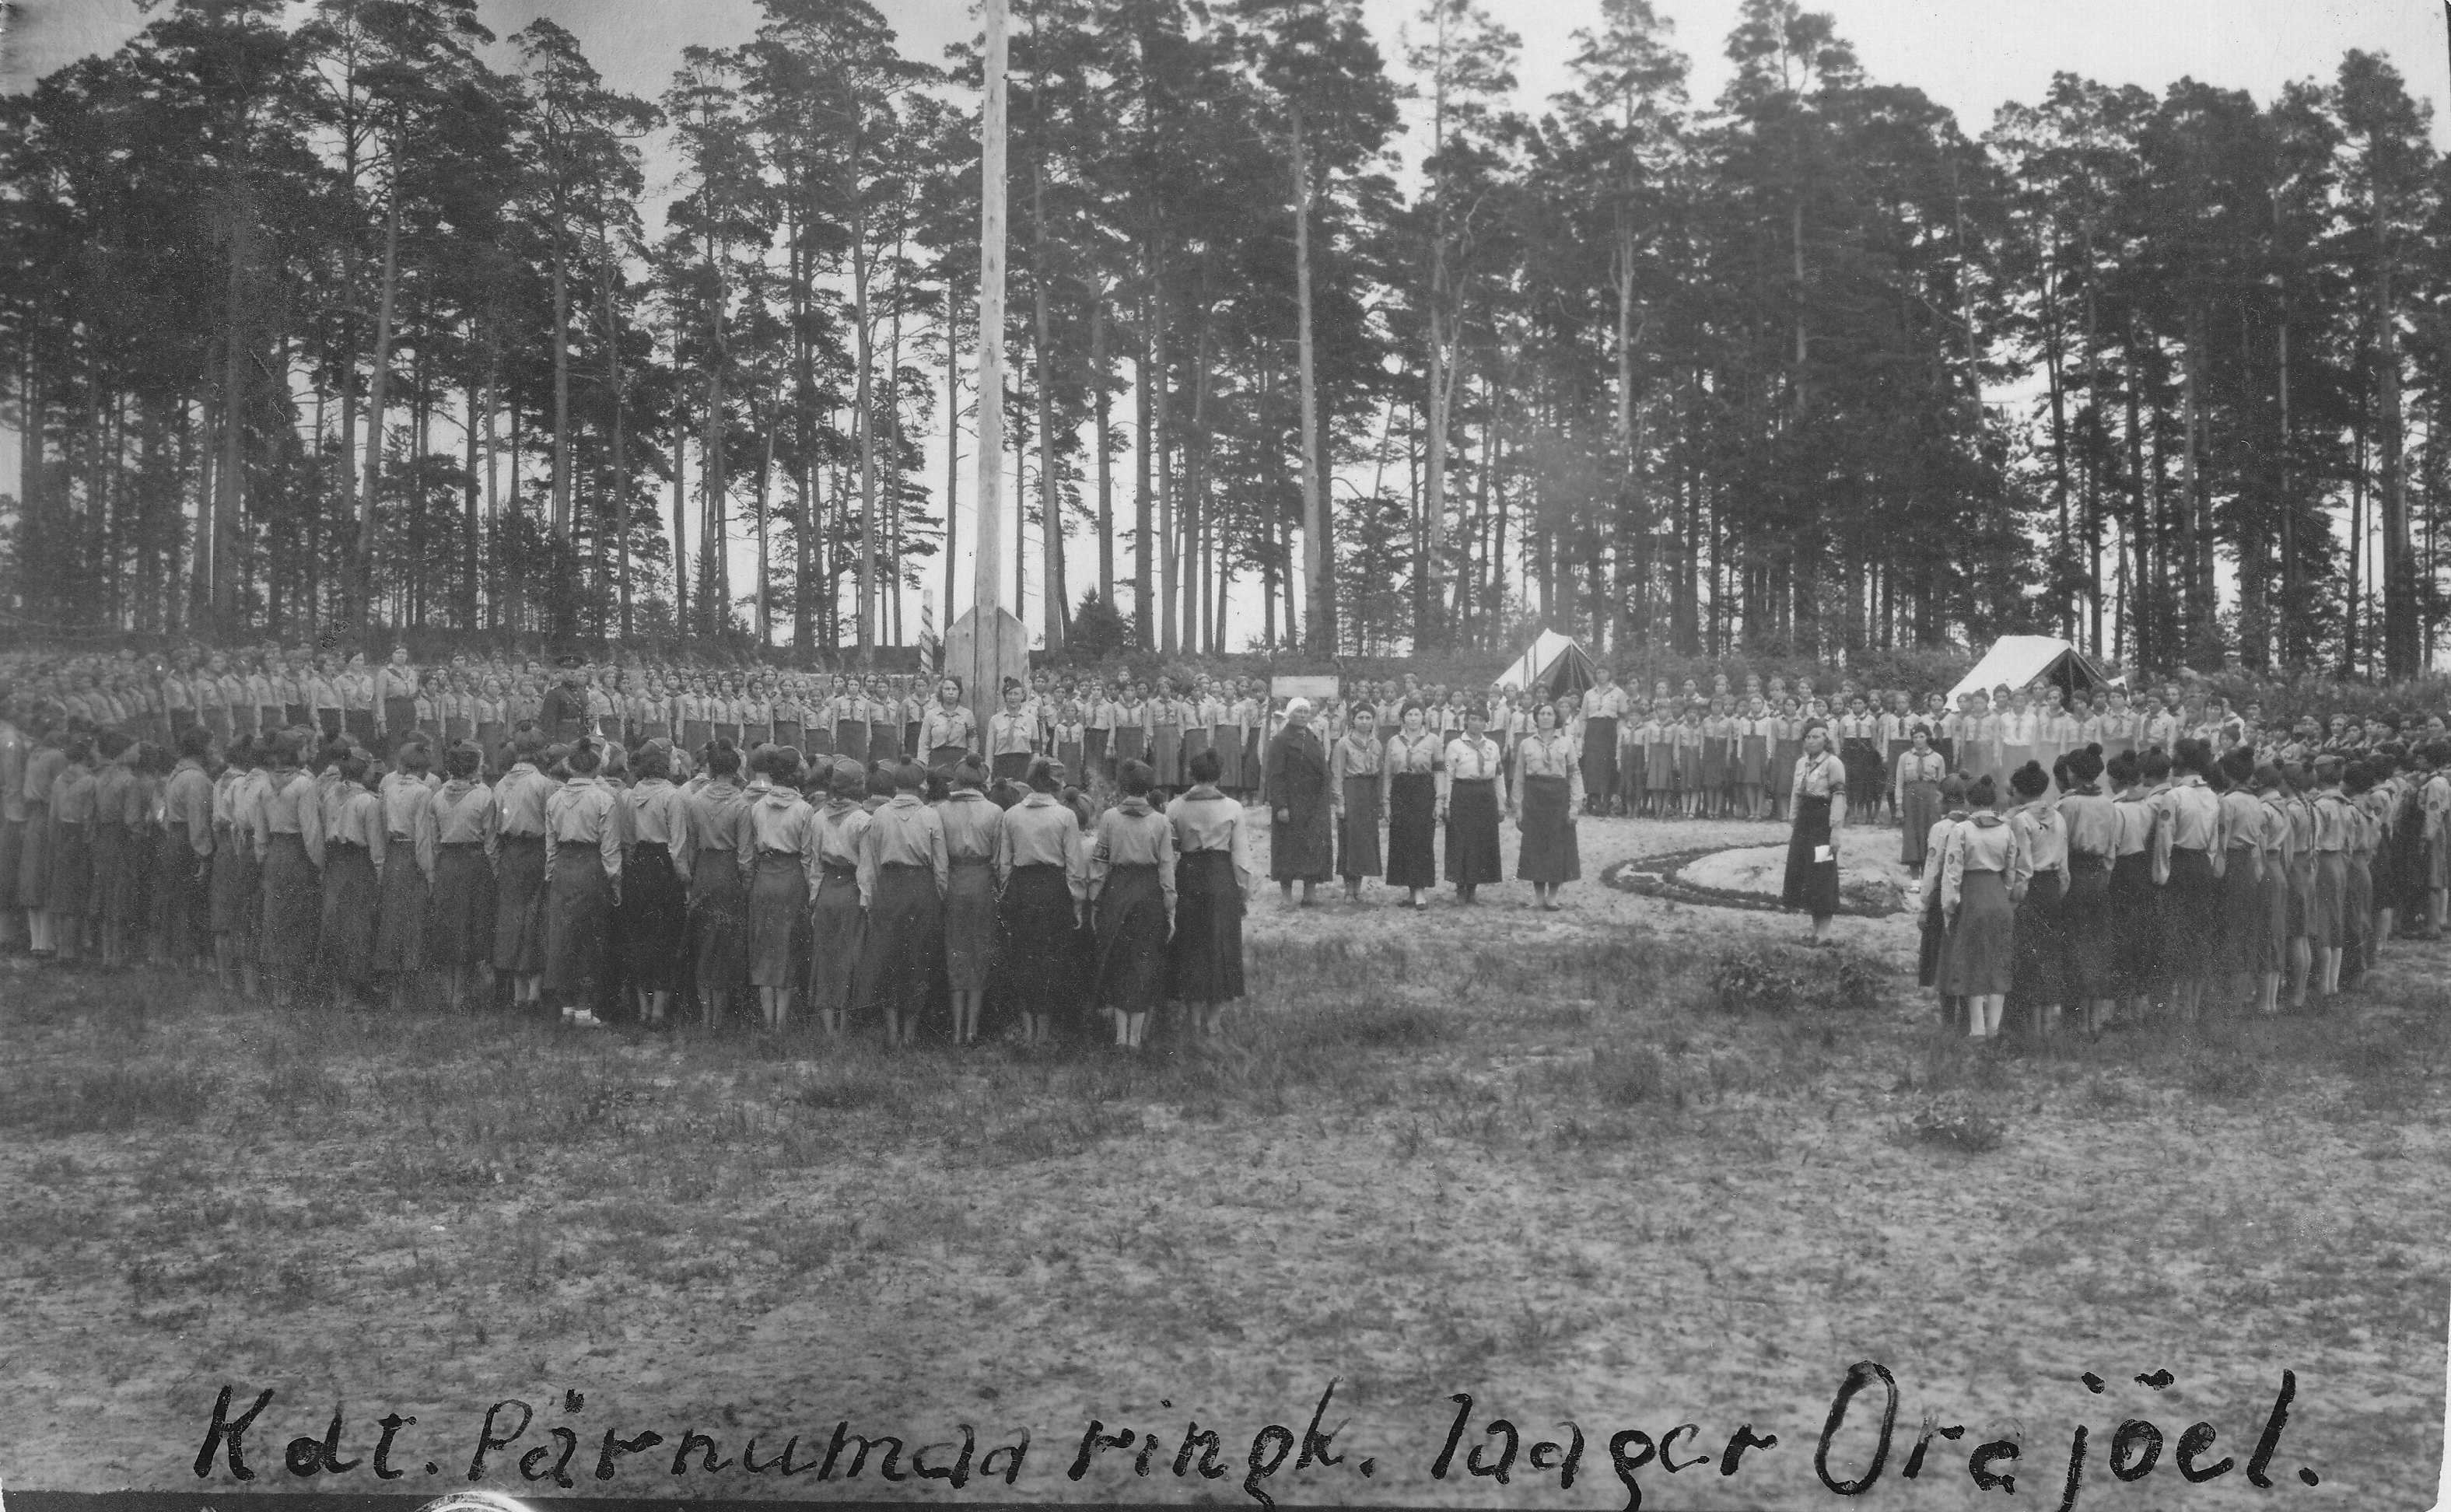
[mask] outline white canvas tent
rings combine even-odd
[[[1961,695],[1980,691],[1988,693],[2004,682],[2013,689],[2025,687],[2039,679],[2051,681],[2070,695],[2109,683],[2106,675],[2069,641],[2052,636],[2008,636],[1997,638],[1977,664],[1949,694],[1949,705],[1953,711]]]
[[[1520,658],[1491,683],[1493,690],[1520,691],[1537,686],[1552,697],[1580,691],[1595,684],[1590,658],[1574,639],[1558,632],[1542,630]]]

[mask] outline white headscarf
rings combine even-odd
[[[1308,714],[1312,712],[1312,705],[1306,697],[1297,697],[1289,700],[1284,713],[1289,719],[1295,713]]]

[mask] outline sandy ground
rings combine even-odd
[[[1213,1110],[1118,1090],[1108,1125],[1035,1158],[982,1158],[961,1125],[995,1097],[1035,1098],[1026,1075],[916,1072],[938,1128],[870,1108],[775,1122],[773,1160],[711,1155],[679,1127],[597,1113],[562,1146],[418,1119],[414,1091],[456,1064],[447,1043],[323,1094],[324,1109],[233,1104],[183,1129],[10,1137],[0,1150],[0,1479],[16,1487],[183,1487],[218,1387],[279,1388],[254,1453],[276,1484],[280,1443],[349,1411],[347,1452],[364,1453],[384,1409],[417,1416],[394,1454],[414,1491],[462,1477],[487,1404],[517,1396],[539,1408],[522,1449],[573,1424],[582,1495],[604,1430],[666,1436],[606,1492],[941,1497],[941,1484],[664,1473],[684,1428],[768,1456],[795,1432],[806,1463],[838,1422],[923,1443],[1035,1435],[1019,1483],[971,1487],[973,1499],[1239,1501],[1254,1433],[1272,1422],[1300,1432],[1331,1376],[1343,1467],[1282,1472],[1265,1487],[1285,1502],[1623,1506],[1609,1435],[1699,1425],[1673,1454],[1716,1456],[1740,1423],[1779,1441],[1724,1482],[1714,1464],[1637,1472],[1651,1506],[1826,1505],[1813,1445],[1848,1365],[1878,1361],[1899,1385],[1899,1437],[1871,1503],[1974,1506],[1966,1452],[1987,1438],[2022,1439],[2015,1502],[2056,1504],[2074,1424],[2091,1426],[2084,1506],[2424,1505],[2441,1454],[2450,1150],[2441,1057],[2411,1055],[2388,1115],[2333,1073],[2275,1061],[2264,1096],[2206,1093],[2124,1063],[2120,1048],[1993,1066],[1978,1095],[2009,1124],[1999,1149],[1971,1156],[1892,1138],[1931,1057],[1923,1004],[1904,986],[1879,1019],[1819,1027],[1703,1017],[1636,984],[1523,990],[1530,964],[1627,941],[1709,952],[1801,939],[1803,919],[1651,900],[1596,885],[1612,859],[1784,840],[1773,825],[1583,820],[1584,880],[1549,914],[1517,883],[1430,908],[1255,905],[1252,956],[1370,962],[1353,994],[1437,1006],[1453,1031],[1343,1095]],[[2201,1418],[2244,1465],[2285,1366],[2298,1399],[2264,1492],[2235,1470],[2215,1482],[2114,1483],[2102,1462],[2122,1418],[2151,1418],[2170,1443]],[[679,1075],[669,1049],[605,1039],[486,1069],[560,1093],[574,1078],[648,1105]],[[1698,1093],[1690,1105],[1597,1111],[1552,1090],[1594,1045],[1657,1050]],[[0,1050],[12,1096],[31,1095],[69,1059],[130,1054],[101,1000]],[[1534,1437],[1587,1436],[1577,1486],[1519,1463],[1507,1486],[1465,1473],[1464,1454],[1499,1416]],[[222,1011],[152,1034],[150,1053],[177,1055],[179,1034],[223,1035],[281,1082],[281,1030]],[[1836,921],[1842,946],[1912,969],[1912,916]],[[2378,992],[2440,1009],[2444,952],[2397,952]],[[1090,1420],[1157,1435],[1146,1478],[1118,1451],[1066,1476]],[[1179,1480],[1171,1469],[1187,1420],[1222,1432],[1226,1478]],[[1899,1479],[1927,1411],[1970,1432]],[[1461,1391],[1476,1402],[1450,1476],[1430,1476]],[[1872,1436],[1852,1426],[1834,1448],[1833,1474],[1861,1473]],[[792,1068],[731,1068],[743,1109]],[[375,1490],[364,1470],[324,1486]]]

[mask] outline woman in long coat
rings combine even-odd
[[[1375,713],[1367,703],[1357,702],[1352,710],[1348,731],[1338,738],[1331,753],[1330,798],[1337,835],[1337,870],[1343,878],[1348,901],[1359,903],[1363,879],[1379,875],[1383,869],[1379,829],[1385,814],[1384,749],[1375,735]],[[1229,756],[1226,747],[1219,746],[1221,757]]]
[[[1311,903],[1314,885],[1334,875],[1332,807],[1329,796],[1329,773],[1324,750],[1310,725],[1312,707],[1306,698],[1296,697],[1287,705],[1285,725],[1267,746],[1265,763],[1265,796],[1273,811],[1271,836],[1271,877],[1280,883],[1283,899],[1290,906],[1295,881],[1303,884],[1303,904]]]
[[[1811,913],[1814,941],[1825,941],[1838,905],[1838,870],[1834,835],[1846,817],[1848,773],[1843,761],[1830,751],[1828,727],[1815,720],[1803,731],[1801,754],[1788,780],[1793,817],[1791,844],[1783,880],[1783,906]]]

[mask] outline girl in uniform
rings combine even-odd
[[[578,1027],[601,1027],[601,1022],[588,1006],[605,961],[613,913],[619,903],[622,857],[620,826],[615,815],[616,795],[597,776],[602,760],[597,740],[581,736],[564,758],[571,776],[547,798],[545,834],[546,894],[545,963],[540,992],[561,997],[561,1022]]]
[[[990,718],[987,751],[992,779],[1019,781],[1025,778],[1032,756],[1036,754],[1037,724],[1027,706],[1024,685],[1017,679],[1007,677],[1001,689],[1003,708]]]
[[[381,778],[379,793],[384,856],[381,867],[379,916],[373,945],[372,971],[387,980],[390,1011],[396,1014],[406,1011],[409,988],[424,966],[423,947],[436,856],[426,834],[425,812],[433,799],[430,747],[413,738],[399,746],[391,770]]]
[[[640,1019],[651,1029],[665,1028],[688,937],[688,870],[698,857],[689,827],[689,802],[670,781],[670,752],[659,739],[643,745],[632,762],[633,784],[619,795],[628,811],[624,827],[623,895],[618,919],[626,977],[637,995]]]
[[[2260,995],[2260,964],[2265,933],[2263,864],[2266,813],[2254,784],[2254,762],[2251,751],[2235,746],[2216,763],[2221,781],[2217,800],[2225,856],[2221,875],[2219,913],[2221,942],[2210,975],[2216,984],[2216,1003],[2226,1000],[2230,1011],[2247,1011]]]
[[[44,903],[61,962],[75,961],[83,951],[93,894],[93,843],[95,802],[94,744],[91,736],[80,731],[69,735],[62,747],[64,761],[50,784],[47,799],[51,832],[48,895]]]
[[[2127,1017],[2141,1021],[2160,973],[2159,895],[2154,886],[2152,846],[2157,812],[2147,790],[2140,759],[2130,751],[2111,756],[2107,770],[2113,793],[2118,833],[2108,890],[2110,912],[2115,931],[2116,979]]]
[[[760,748],[752,761],[766,781],[749,806],[739,837],[738,864],[748,877],[747,928],[748,979],[758,994],[762,1028],[771,1034],[787,1028],[803,951],[798,933],[808,899],[804,847],[809,811],[798,791],[799,764],[797,754],[769,745]]]
[[[944,941],[956,1046],[978,1043],[982,1010],[997,948],[997,871],[1007,814],[984,796],[988,773],[977,757],[967,752],[950,768],[949,795],[937,808],[944,832],[949,869],[944,910]]]
[[[435,857],[422,958],[444,972],[447,1002],[455,1013],[465,1005],[472,969],[491,956],[494,917],[494,867],[498,843],[492,793],[481,778],[482,753],[474,744],[462,743],[450,749],[445,758],[448,780],[433,795],[422,813],[421,847]]]
[[[1714,698],[1701,726],[1701,800],[1704,814],[1712,818],[1727,815],[1733,768],[1729,756],[1736,727],[1726,698]]]
[[[1242,926],[1247,894],[1253,881],[1243,806],[1213,787],[1220,764],[1212,752],[1203,754],[1190,773],[1192,786],[1169,804],[1167,813],[1176,857],[1175,929],[1168,944],[1169,996],[1187,1005],[1203,1036],[1220,1035],[1226,1008],[1245,992]]]
[[[327,806],[319,936],[320,960],[324,976],[341,1007],[363,1008],[373,981],[376,929],[380,901],[380,875],[389,849],[382,801],[368,786],[369,757],[354,747],[335,762],[336,783]]]
[[[2011,984],[2007,1006],[2018,1007],[2036,1039],[2048,1036],[2055,1029],[2065,996],[2064,972],[2066,939],[2063,917],[2068,860],[2067,831],[2062,817],[2048,798],[2053,779],[2031,758],[2011,774],[2010,788],[2019,804],[2008,817],[2015,841],[2009,891],[2015,906]]]
[[[2089,746],[2070,752],[2065,760],[2068,778],[2059,806],[2068,850],[2068,886],[2060,915],[2065,944],[2063,984],[2068,1000],[2077,1006],[2085,1031],[2090,1038],[2101,1034],[2118,992],[2113,946],[2120,929],[2111,908],[2110,876],[2119,843],[2119,815],[2101,788],[2102,758],[2098,748]]]
[[[867,916],[860,976],[883,1007],[889,1045],[912,1046],[931,995],[943,952],[943,901],[949,886],[949,860],[942,819],[921,800],[927,775],[913,762],[891,767],[894,796],[874,811],[863,835],[858,872],[859,892]]]
[[[1050,735],[1050,745],[1055,762],[1066,774],[1082,773],[1086,729],[1081,711],[1076,702],[1066,700],[1056,710]]]
[[[1028,796],[1003,815],[995,851],[999,887],[997,969],[1021,1015],[1023,1045],[1046,1045],[1055,1039],[1057,1015],[1080,997],[1074,972],[1076,931],[1087,914],[1088,857],[1075,812],[1056,799],[1066,772],[1060,764],[1038,756],[1027,771]],[[1194,757],[1213,769],[1218,757],[1205,746]]]
[[[1920,869],[1924,866],[1929,835],[1942,811],[1940,786],[1947,774],[1945,760],[1931,746],[1929,726],[1919,719],[1911,725],[1908,746],[1894,760],[1893,804],[1902,835],[1901,865]]]
[[[1360,903],[1363,879],[1380,875],[1384,869],[1380,835],[1386,810],[1386,749],[1377,737],[1375,710],[1365,701],[1354,703],[1348,728],[1329,748],[1329,795],[1336,837],[1336,867],[1344,883],[1348,902]]]
[[[1089,847],[1088,889],[1095,924],[1097,965],[1092,998],[1101,1010],[1112,1013],[1117,1044],[1136,1051],[1142,1045],[1148,1015],[1167,994],[1167,956],[1175,906],[1175,856],[1171,820],[1149,806],[1152,774],[1144,761],[1124,761],[1116,776],[1123,799],[1099,816]]]
[[[811,816],[807,855],[812,900],[810,991],[814,1008],[829,1037],[839,1037],[845,1031],[860,952],[863,916],[857,876],[862,839],[871,817],[862,801],[867,790],[866,773],[857,761],[837,757],[824,770],[829,776],[830,800]]]
[[[256,850],[262,857],[261,967],[276,1007],[290,1007],[313,979],[321,917],[321,871],[324,856],[322,812],[313,775],[303,768],[301,753],[305,736],[294,733],[282,736],[276,745],[268,795],[257,813]]]
[[[1794,817],[1782,890],[1782,905],[1811,914],[1814,943],[1825,942],[1839,903],[1836,835],[1846,818],[1848,772],[1842,760],[1830,750],[1828,726],[1816,722],[1807,725],[1802,737],[1802,752],[1787,782]]]
[[[1523,738],[1517,754],[1517,801],[1508,811],[1516,817],[1520,837],[1517,877],[1533,883],[1536,905],[1544,911],[1559,912],[1558,892],[1565,882],[1580,879],[1575,818],[1583,806],[1583,779],[1574,739],[1559,725],[1558,706],[1542,699],[1532,709],[1533,728]]]
[[[1506,780],[1498,747],[1484,736],[1485,712],[1477,704],[1463,710],[1463,733],[1449,741],[1443,754],[1444,769],[1439,776],[1441,815],[1445,822],[1445,876],[1458,890],[1459,902],[1469,905],[1477,900],[1478,886],[1500,883],[1503,877],[1499,831],[1500,814],[1509,806]]]
[[[2262,871],[2257,963],[2261,974],[2259,1011],[2266,1015],[2278,1012],[2281,983],[2289,971],[2293,941],[2291,923],[2291,877],[2295,864],[2288,788],[2280,770],[2268,762],[2254,769],[2253,785],[2265,812],[2260,832]]]
[[[1150,757],[1158,784],[1166,788],[1179,788],[1182,778],[1180,760],[1183,718],[1182,706],[1175,697],[1171,678],[1160,677],[1150,709]]]
[[[2219,799],[2204,780],[2211,759],[2203,741],[2182,737],[2168,785],[2161,796],[2154,833],[2154,878],[2163,888],[2164,971],[2170,985],[2171,1000],[2182,1021],[2194,1022],[2200,1015],[2205,984],[2214,969],[2223,936],[2220,880],[2225,862]]]
[[[1940,813],[1926,833],[1921,874],[1922,917],[1918,967],[1918,985],[1936,991],[1944,1026],[1954,1030],[1963,1011],[1962,1001],[1941,987],[1948,932],[1942,901],[1942,869],[1951,835],[1970,816],[1966,806],[1967,783],[1962,776],[1951,774],[1939,785]]]
[[[1383,757],[1387,783],[1387,838],[1384,879],[1389,886],[1405,888],[1409,905],[1418,911],[1426,907],[1423,892],[1438,885],[1435,834],[1442,806],[1440,789],[1444,767],[1442,743],[1427,725],[1427,711],[1419,698],[1408,698],[1402,705],[1400,731],[1389,739]]]
[[[1990,777],[1977,777],[1967,795],[1971,816],[1950,835],[1942,875],[1942,908],[1948,933],[1941,980],[1942,992],[1968,999],[1969,1038],[1990,1039],[1999,1034],[2007,994],[2013,983],[2015,913],[2006,882],[2015,861],[2015,834],[1993,810],[1996,795]]]
[[[2312,846],[2315,861],[2313,905],[2307,933],[2316,967],[2316,995],[2319,1001],[2337,995],[2346,940],[2345,913],[2350,806],[2342,791],[2344,764],[2337,754],[2326,754],[2316,760],[2314,775],[2316,790],[2312,803]]]
[[[948,675],[938,680],[936,700],[921,722],[920,741],[928,767],[934,769],[954,767],[978,751],[976,717],[964,703],[965,686],[959,677]]]
[[[707,780],[690,799],[684,824],[695,853],[687,867],[689,931],[703,1028],[712,1030],[724,1021],[734,992],[741,985],[747,931],[748,887],[739,858],[749,823],[747,811],[752,801],[739,782],[740,755],[728,741],[716,741],[707,752]]]
[[[1765,791],[1770,779],[1771,742],[1775,728],[1774,717],[1757,694],[1750,697],[1748,706],[1737,725],[1739,744],[1737,774],[1739,803],[1743,817],[1758,822],[1766,816]]]

